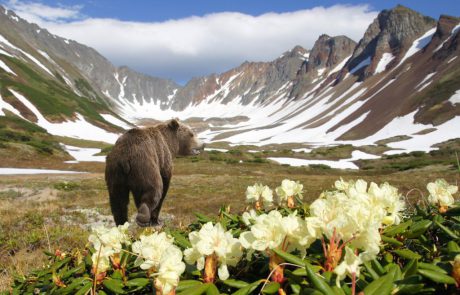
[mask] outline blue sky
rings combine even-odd
[[[53,6],[63,5],[66,6],[83,5],[82,12],[88,16],[102,18],[116,18],[121,20],[152,21],[164,21],[170,19],[183,18],[192,15],[201,16],[210,13],[230,11],[236,11],[254,15],[259,15],[268,12],[287,12],[321,6],[332,6],[338,4],[346,4],[350,5],[363,4],[369,4],[372,10],[378,10],[389,9],[399,4],[405,5],[426,15],[436,18],[441,14],[448,14],[460,16],[460,1],[456,0],[419,0],[403,1],[405,0],[353,1],[313,0],[160,0],[136,0],[132,1],[120,0],[88,0],[84,1],[78,0],[47,0],[49,1],[38,1]]]
[[[437,19],[441,13],[460,16],[460,0],[361,1],[297,0],[138,0],[131,1],[121,0],[0,0],[3,5],[16,12],[19,16],[37,24],[60,36],[78,41],[94,48],[118,66],[125,65],[144,73],[155,76],[172,79],[182,84],[193,77],[226,71],[246,61],[271,61],[297,44],[310,49],[319,35],[325,33],[331,35],[347,35],[357,42],[380,10],[392,8],[399,3]]]

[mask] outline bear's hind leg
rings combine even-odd
[[[138,195],[134,197],[140,201],[135,202],[138,204],[138,212],[136,218],[136,222],[140,227],[145,227],[157,224],[152,219],[154,208],[156,208],[161,200],[162,187],[155,187],[145,191]]]
[[[152,213],[151,219],[151,223],[154,224],[159,224],[160,222],[159,217],[162,206],[162,204],[167,194],[169,187],[171,176],[170,174],[166,176],[162,176],[163,188],[161,198],[157,205],[154,209]]]
[[[129,193],[129,189],[124,185],[119,185],[115,186],[109,187],[109,193],[111,209],[114,219],[116,226],[121,225],[128,221],[128,215]]]

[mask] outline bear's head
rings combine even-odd
[[[178,148],[177,155],[183,156],[198,155],[204,148],[204,143],[197,137],[195,132],[188,126],[178,121],[178,119],[172,119],[167,123],[169,129],[174,132],[177,139],[178,144]]]

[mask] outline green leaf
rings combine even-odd
[[[221,282],[226,285],[235,288],[239,288],[237,289],[243,288],[249,285],[249,283],[240,280],[228,279],[229,280],[225,280]]]
[[[85,264],[82,262],[76,267],[69,270],[64,273],[61,277],[62,280],[65,280],[71,276],[76,273],[82,273],[85,269]]]
[[[336,286],[333,286],[332,289],[335,295],[346,295],[345,290],[344,292],[343,288],[340,288]]]
[[[270,282],[261,290],[262,294],[276,294],[280,288],[280,284],[276,282]]]
[[[412,220],[409,220],[405,222],[398,225],[388,227],[387,226],[383,232],[385,236],[392,237],[403,232],[412,224]]]
[[[147,275],[145,271],[141,271],[137,272],[133,272],[128,274],[127,276],[130,281],[130,279],[139,278],[145,278]]]
[[[290,284],[291,290],[292,290],[292,294],[299,294],[302,288],[299,284]]]
[[[311,295],[324,295],[323,293],[315,289],[311,288],[302,288],[302,293],[301,293],[302,295],[306,294]]]
[[[55,271],[56,271],[66,264],[71,261],[71,257],[68,257],[64,259],[56,262],[53,264],[51,268]]]
[[[296,276],[302,276],[306,277],[307,276],[307,272],[305,268],[298,268],[291,272],[291,273]],[[322,266],[316,265],[311,265],[312,270],[316,273],[320,272],[323,268]]]
[[[430,270],[441,273],[446,274],[447,274],[447,271],[446,271],[442,268],[438,266],[433,264],[420,262],[419,264],[419,268],[422,269]]]
[[[435,222],[435,224],[449,236],[454,239],[459,239],[459,237],[453,232],[445,226],[438,222]]]
[[[334,294],[334,292],[328,284],[318,275],[314,272],[312,268],[310,263],[306,262],[308,263],[305,263],[305,266],[309,280],[315,288],[321,292],[326,295],[333,294]]]
[[[211,222],[215,221],[213,219],[203,214],[199,213],[194,213],[194,214],[197,218],[199,222],[204,223]]]
[[[444,213],[443,214],[443,215],[450,216],[460,216],[460,206],[455,207],[451,208]]]
[[[406,277],[410,276],[416,273],[417,272],[418,264],[418,259],[411,259],[406,265],[403,269],[403,276]]]
[[[214,284],[210,283],[207,290],[206,291],[206,295],[219,295],[220,293],[218,289]]]
[[[386,235],[382,235],[381,237],[383,242],[394,245],[399,247],[404,245],[403,244],[403,243],[393,238],[385,236]]]
[[[408,249],[402,249],[398,250],[394,250],[394,253],[403,258],[408,259],[419,259],[422,257],[419,254],[412,251]]]
[[[87,294],[90,289],[91,289],[92,285],[93,285],[91,281],[89,281],[82,286],[84,287],[82,287],[75,293],[73,294],[78,295],[83,295]]]
[[[120,280],[124,279],[123,278],[123,274],[121,270],[120,269],[117,269],[117,271],[116,269],[110,277],[113,279]]]
[[[147,278],[137,278],[130,280],[126,282],[126,286],[129,287],[143,287],[147,286],[150,282],[151,281]]]
[[[454,241],[449,241],[447,244],[447,248],[449,253],[453,253],[460,252],[460,248],[458,244]]]
[[[412,225],[409,229],[405,234],[406,237],[411,238],[416,238],[425,233],[427,229],[431,226],[433,222],[430,220],[425,220],[422,220]]]
[[[126,291],[123,290],[123,283],[121,280],[111,279],[107,279],[103,281],[103,285],[107,290],[116,294],[126,294]]]
[[[383,267],[382,266],[378,261],[378,260],[374,258],[371,262],[372,267],[379,275],[380,276],[384,275],[386,273]]]
[[[53,294],[63,294],[61,295],[69,294],[73,294],[75,290],[80,289],[85,283],[86,282],[91,282],[88,278],[80,277],[75,279],[66,287],[58,290]]]
[[[373,281],[369,284],[366,287],[363,291],[365,295],[384,295],[391,294],[393,287],[393,279],[394,275],[393,273],[389,273],[384,276],[383,276],[378,279]]]
[[[245,287],[240,289],[237,291],[232,294],[234,295],[245,295],[252,294],[252,292],[265,280],[258,280]]]
[[[420,267],[417,271],[418,273],[427,278],[437,283],[448,284],[455,284],[455,279],[450,276],[446,274],[440,273],[432,270],[424,269],[420,269]]]
[[[180,295],[200,295],[206,293],[208,289],[210,286],[210,284],[203,284],[198,286],[197,286],[194,288],[188,288],[177,294]],[[177,289],[176,290],[177,292]]]
[[[202,282],[195,280],[181,280],[178,285],[176,289],[177,292],[180,292],[192,287],[196,287],[197,286],[202,285]]]
[[[296,256],[289,253],[287,253],[281,250],[275,249],[273,249],[273,253],[274,251],[278,256],[282,258],[287,262],[297,265],[301,268],[304,264],[306,262],[302,259]]]
[[[224,211],[222,211],[222,214],[227,218],[231,220],[231,221],[235,223],[239,223],[239,221],[237,215],[230,214]]]
[[[174,239],[175,244],[184,249],[191,248],[192,246],[189,240],[180,233],[176,231],[171,231],[170,234]]]
[[[381,275],[378,274],[373,268],[370,262],[371,261],[366,261],[365,263],[364,261],[364,266],[365,266],[367,271],[371,276],[373,280],[374,280],[378,279]]]
[[[397,294],[416,294],[420,292],[424,287],[424,284],[422,283],[418,283],[420,284],[403,284],[398,286],[398,290]]]

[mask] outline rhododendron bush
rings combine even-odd
[[[238,214],[231,213],[228,208],[222,207],[217,217],[213,218],[197,215],[198,220],[184,229],[147,229],[138,237],[129,233],[128,224],[111,228],[97,227],[90,234],[87,248],[66,253],[59,250],[49,254],[50,262],[48,267],[32,272],[28,277],[17,277],[12,287],[14,294],[253,294],[403,294],[425,293],[454,294],[460,292],[460,205],[454,201],[457,187],[441,179],[427,184],[427,190],[416,203],[408,204],[396,188],[387,183],[368,183],[363,180],[351,181],[337,180],[333,189],[325,191],[311,204],[303,203],[304,184],[286,179],[274,190],[262,184],[255,184],[246,189],[247,210]]]

